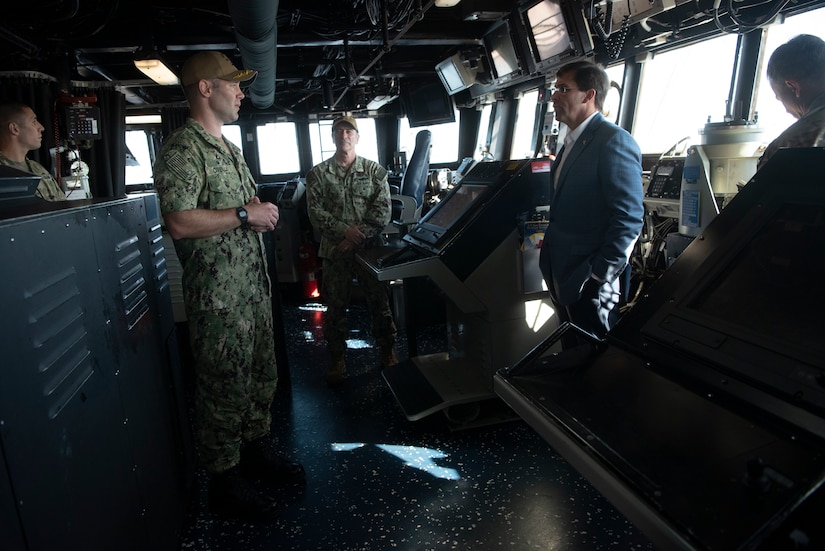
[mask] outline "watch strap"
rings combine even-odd
[[[246,228],[248,225],[248,213],[246,209],[242,206],[236,208],[236,215],[241,223],[241,228]]]

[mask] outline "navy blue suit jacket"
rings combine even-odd
[[[554,192],[540,257],[540,267],[544,278],[560,305],[570,305],[578,300],[582,286],[592,274],[613,285],[618,292],[618,277],[625,268],[632,248],[641,231],[644,216],[641,155],[638,145],[627,131],[609,122],[600,114],[596,114],[570,150],[562,152],[565,157]],[[551,184],[556,167],[551,172]]]

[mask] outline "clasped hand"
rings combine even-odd
[[[279,211],[278,206],[270,202],[263,202],[255,195],[250,202],[244,206],[248,214],[248,223],[250,228],[255,231],[261,233],[274,230],[279,220]]]
[[[354,249],[362,245],[366,238],[365,234],[356,226],[349,226],[345,232],[344,236],[344,240],[339,243],[336,248],[343,253]]]

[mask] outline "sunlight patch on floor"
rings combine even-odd
[[[381,444],[375,444],[376,447],[398,458],[406,465],[423,471],[437,478],[449,480],[457,480],[461,478],[457,470],[437,465],[434,460],[447,458],[447,454],[439,450],[424,447]],[[352,451],[366,446],[366,443],[331,443],[331,451]]]

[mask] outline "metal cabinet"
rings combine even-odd
[[[0,370],[0,442],[4,462],[0,466],[0,499],[0,534],[12,536],[12,548],[35,549],[75,548],[94,549],[175,549],[192,478],[192,450],[187,419],[156,196],[149,194],[110,201],[95,200],[31,206],[0,214],[0,255],[2,268],[0,339],[3,361]]]

